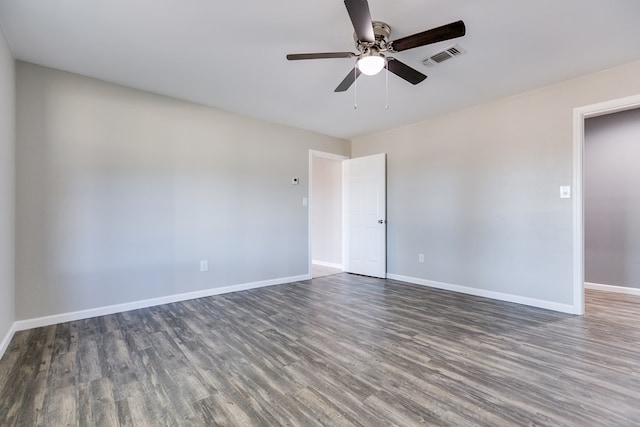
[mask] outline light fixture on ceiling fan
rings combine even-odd
[[[369,52],[364,53],[360,55],[357,64],[358,69],[364,74],[371,76],[378,74],[385,67],[386,63],[385,57],[381,55],[378,51],[372,48]]]

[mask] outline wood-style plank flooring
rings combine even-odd
[[[587,315],[580,317],[405,284],[342,273],[309,281],[217,296],[17,332],[0,363],[0,426],[232,425],[237,426],[391,425],[512,426],[640,426],[640,297],[587,291]]]

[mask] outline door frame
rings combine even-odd
[[[308,275],[310,280],[312,277],[312,216],[313,196],[312,198],[313,190],[313,157],[319,157],[339,161],[341,162],[350,158],[349,156],[309,149],[309,156],[308,199]],[[342,209],[343,213],[342,220],[342,229],[344,229],[344,201],[342,198]],[[344,250],[345,243],[343,234],[341,241],[343,256],[344,261]]]
[[[585,135],[584,126],[585,119],[633,109],[640,107],[640,94],[576,108],[573,111],[573,185],[574,191],[573,212],[573,314],[583,315],[585,311],[584,290],[585,271],[584,258],[584,207],[583,168],[585,143],[584,139]]]

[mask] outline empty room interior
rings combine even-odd
[[[243,2],[199,1],[0,0],[0,426],[214,426],[336,426],[640,426],[640,107],[640,3],[636,0],[539,1],[379,0]]]

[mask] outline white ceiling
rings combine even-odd
[[[344,93],[332,92],[353,66],[353,59],[330,59],[303,61],[286,61],[286,53],[341,51],[355,51],[351,23],[342,0],[252,0],[242,1],[202,0],[0,0],[0,24],[17,59],[65,70],[262,119],[349,139],[383,131],[640,59],[640,0],[369,0],[372,18],[390,24],[392,40],[461,19],[467,26],[467,35],[461,38],[394,54],[397,58],[430,77],[415,87],[393,75],[389,76],[390,109],[385,109],[385,72],[373,77],[360,76],[357,86],[358,109],[354,111],[354,87]],[[429,69],[420,61],[455,43],[460,44],[468,53]]]

